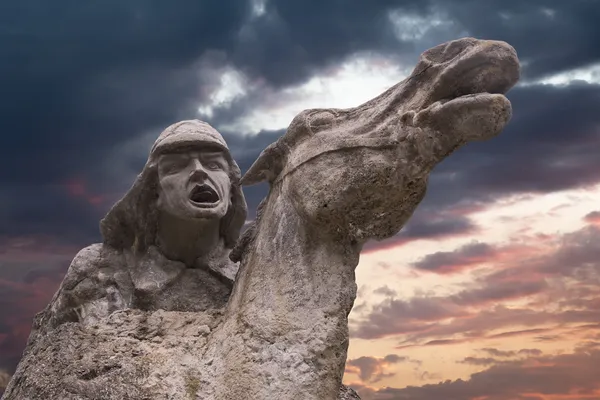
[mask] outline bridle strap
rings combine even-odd
[[[324,154],[346,149],[359,148],[391,148],[396,147],[400,144],[400,139],[387,137],[385,138],[359,137],[334,137],[322,135],[316,135],[298,145],[294,150],[290,152],[285,166],[274,182],[275,184],[287,175],[293,172],[303,164]]]

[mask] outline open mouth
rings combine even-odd
[[[504,94],[517,83],[520,73],[520,66],[514,49],[502,42],[488,41],[463,49],[459,55],[446,63],[437,75],[432,75],[430,89],[424,93],[422,102],[401,116],[410,125],[428,127],[449,137],[455,137],[461,140],[486,140],[497,135],[512,117],[512,106]],[[440,59],[445,59],[441,53],[434,56]]]
[[[431,85],[421,104],[414,109],[415,113],[423,112],[427,113],[447,109],[455,111],[464,106],[483,108],[491,104],[497,107],[501,103],[505,102],[504,94],[517,83],[520,75],[520,66],[515,50],[505,42],[491,41],[479,41],[468,38],[463,40],[455,41],[431,49],[422,56],[433,65],[444,63],[437,74],[431,77]]]
[[[519,66],[516,57],[485,58],[485,53],[482,52],[455,64],[442,73],[438,78],[430,95],[421,108],[412,113],[412,123],[416,125],[436,120],[447,125],[449,121],[453,121],[459,115],[468,116],[475,124],[475,119],[480,120],[482,125],[487,125],[486,118],[494,118],[496,128],[489,130],[495,132],[508,121],[511,115],[511,108],[510,103],[504,95],[517,81],[519,76]],[[465,120],[462,125],[467,125]]]
[[[499,101],[506,100],[504,95],[510,87],[501,78],[499,82],[488,74],[487,82],[481,84],[469,85],[468,76],[465,78],[466,84],[449,92],[443,93],[437,92],[436,96],[432,96],[431,102],[424,107],[421,111],[431,111],[435,110],[439,111],[444,108],[453,109],[457,109],[464,105],[476,103],[480,107],[484,107],[488,104],[495,103]]]
[[[190,194],[190,201],[198,205],[213,205],[220,200],[218,195],[213,188],[206,184],[200,185],[195,185]]]
[[[446,67],[436,79],[433,85],[429,104],[446,100],[451,101],[463,97],[472,98],[480,94],[504,94],[517,83],[520,75],[520,66],[516,53],[512,47],[503,42],[491,41],[481,41],[476,45],[467,47],[452,61]],[[448,55],[453,53],[450,48]]]

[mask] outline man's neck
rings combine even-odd
[[[186,266],[191,267],[202,265],[213,267],[214,262],[222,258],[223,252],[225,251],[223,241],[220,235],[220,220],[216,219],[212,220],[199,219],[195,220],[184,220],[161,211],[159,218],[156,245],[166,258],[183,262]]]

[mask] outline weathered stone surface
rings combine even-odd
[[[339,400],[361,400],[358,394],[355,390],[344,385],[342,385],[340,389],[340,391],[338,397]]]
[[[404,225],[425,194],[428,174],[436,164],[468,141],[489,139],[499,133],[512,116],[510,104],[503,94],[519,80],[519,63],[514,49],[505,43],[467,38],[440,45],[425,52],[410,77],[369,102],[352,109],[316,109],[304,111],[293,120],[284,136],[266,149],[242,179],[243,185],[269,181],[270,189],[252,226],[246,231],[231,254],[232,261],[240,262],[232,293],[224,308],[203,306],[196,309],[165,307],[157,299],[142,307],[124,299],[107,301],[130,287],[149,292],[180,270],[170,264],[178,247],[171,242],[153,241],[157,230],[139,215],[134,203],[116,205],[117,220],[132,221],[130,229],[105,219],[103,234],[113,237],[99,251],[108,246],[120,250],[101,257],[125,260],[125,265],[143,266],[141,254],[147,255],[149,276],[160,278],[153,287],[154,278],[131,280],[113,275],[110,287],[101,275],[79,288],[81,281],[68,275],[64,285],[77,293],[96,293],[96,287],[114,288],[94,295],[82,318],[60,318],[50,323],[56,312],[53,305],[40,315],[23,359],[5,395],[5,399],[196,399],[219,400],[250,399],[316,399],[357,398],[351,390],[340,388],[348,343],[348,316],[357,293],[354,273],[364,241],[392,236]],[[184,245],[179,263],[191,268],[194,252]],[[186,208],[175,197],[161,204],[181,211]],[[180,186],[176,180],[162,181],[172,195]],[[124,249],[142,247],[144,252],[132,251],[129,259]],[[75,277],[86,266],[72,267]],[[156,265],[157,254],[169,254]],[[154,297],[144,294],[143,298],[162,299],[162,292]],[[167,219],[166,227],[178,226]],[[156,253],[148,252],[156,244]],[[101,271],[104,262],[94,269]]]
[[[207,384],[206,380],[211,378],[205,374],[212,360],[199,357],[205,348],[208,336],[222,319],[222,313],[218,311],[192,313],[188,312],[167,312],[161,310],[154,312],[130,309],[116,311],[103,321],[86,325],[70,322],[61,325],[50,335],[35,336],[36,345],[30,348],[26,357],[37,362],[21,363],[19,376],[36,378],[13,382],[11,399],[105,399],[110,400],[133,399],[196,399],[195,394],[199,387]],[[342,386],[338,399],[361,400],[352,389]]]
[[[210,332],[220,320],[221,315],[217,312],[193,312],[157,311],[153,312],[131,309],[116,311],[109,316],[96,323],[83,324],[75,322],[67,322],[60,325],[51,332],[32,336],[30,344],[5,395],[7,399],[99,399],[115,400],[120,399],[195,399],[190,393],[201,383],[201,376],[196,373],[198,358]]]

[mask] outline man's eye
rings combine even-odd
[[[186,167],[188,163],[188,160],[180,159],[176,160],[173,160],[165,163],[161,166],[161,170],[165,173],[168,174],[177,172]]]
[[[220,163],[214,161],[210,161],[206,163],[206,167],[209,169],[214,170],[222,169],[222,167]]]

